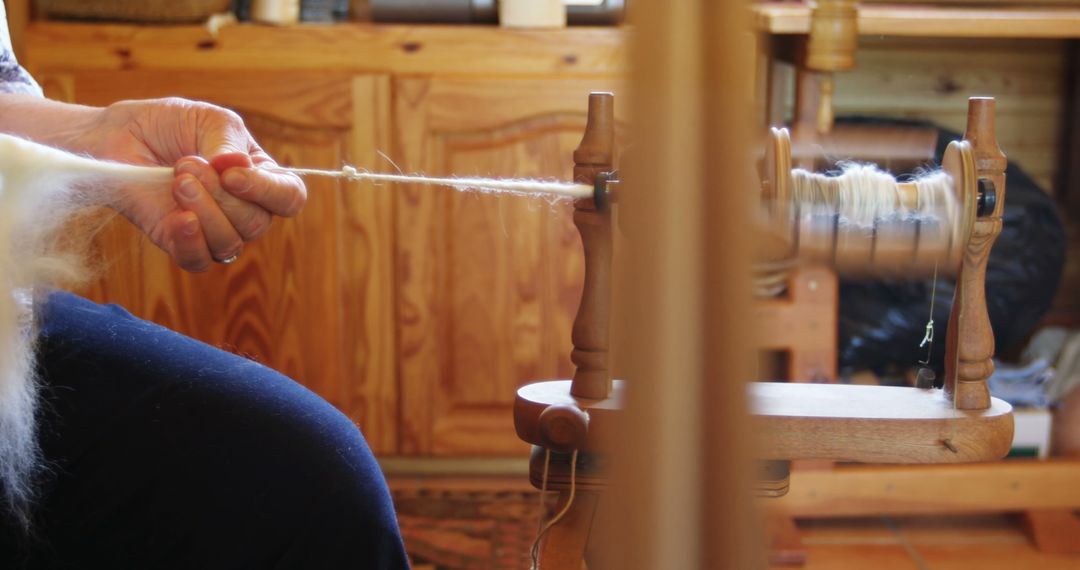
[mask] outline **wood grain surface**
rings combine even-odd
[[[907,5],[898,2],[888,5],[866,5],[859,8],[857,26],[860,34],[917,37],[1036,38],[1080,38],[1080,5],[1066,6],[1035,6],[1033,1],[1026,5],[998,6],[988,5],[980,6],[926,5]],[[776,34],[803,34],[808,32],[811,24],[810,7],[804,2],[763,2],[752,5],[756,28]]]
[[[530,381],[569,377],[570,328],[579,302],[582,277],[582,246],[571,220],[571,203],[403,186],[395,193],[397,224],[398,316],[400,328],[400,372],[403,410],[401,452],[440,455],[490,455],[526,453],[528,447],[516,439],[509,410],[517,387]],[[515,81],[404,78],[394,81],[395,155],[402,170],[441,176],[446,174],[571,179],[571,153],[580,139],[589,91],[614,86],[610,82],[575,80]],[[480,116],[460,112],[464,106],[486,109]]]
[[[1013,431],[1012,406],[995,398],[988,409],[975,412],[955,409],[952,402],[942,391],[900,387],[767,382],[751,384],[751,409],[758,445],[756,456],[769,460],[823,459],[865,463],[951,463],[993,461],[1004,457],[1009,451]]]
[[[797,470],[792,473],[790,491],[784,498],[768,500],[770,508],[780,508],[792,516],[817,518],[865,516],[1011,512],[1035,509],[1080,508],[1080,490],[1074,483],[1080,475],[1080,462],[1068,460],[1041,461],[1035,460],[1011,460],[989,464],[910,466],[874,466],[840,467],[829,470]]]
[[[112,70],[153,69],[213,71],[217,70],[310,71],[334,70],[364,73],[456,74],[565,77],[620,73],[625,71],[625,30],[608,27],[576,27],[557,30],[504,29],[497,26],[427,26],[355,24],[272,26],[248,24],[224,26],[215,38],[204,26],[145,26],[121,24],[34,22],[27,28],[26,43],[31,71],[85,69]]]

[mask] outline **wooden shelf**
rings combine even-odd
[[[858,32],[864,36],[978,38],[1008,38],[1047,39],[1080,38],[1080,8],[1058,7],[945,7],[926,5],[859,5]],[[810,11],[806,4],[798,2],[754,3],[752,10],[756,29],[773,34],[807,34],[809,30]]]
[[[954,465],[846,466],[830,470],[795,470],[792,474],[789,494],[769,503],[767,507],[779,509],[793,517],[859,517],[889,515],[907,516],[914,515],[978,513],[1021,511],[1032,509],[1080,509],[1080,488],[1075,483],[1080,477],[1080,461],[1063,459],[1049,460],[1010,460],[986,464]]]
[[[557,30],[509,30],[493,26],[463,26],[347,24],[274,27],[246,24],[226,26],[214,38],[204,26],[164,26],[42,22],[31,24],[26,33],[27,52],[32,55],[31,66],[53,70],[74,69],[126,70],[135,69],[165,69],[210,71],[223,69],[374,72],[463,74],[467,75],[576,76],[608,75],[625,71],[626,30],[608,27],[575,27]]]

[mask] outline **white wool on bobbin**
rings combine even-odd
[[[948,224],[954,223],[958,207],[957,199],[953,191],[951,178],[943,171],[930,172],[913,180],[918,189],[918,207],[906,210],[902,205],[898,182],[896,178],[872,165],[853,163],[843,163],[839,175],[828,175],[797,169],[791,171],[793,201],[803,205],[821,205],[830,207],[845,223],[868,227],[884,219],[915,216],[935,217]]]
[[[829,232],[838,230],[849,236],[863,237],[872,236],[875,228],[883,224],[907,226],[907,234],[920,233],[922,241],[948,248],[959,238],[961,205],[953,187],[953,179],[945,171],[933,171],[920,175],[911,181],[915,187],[916,203],[903,202],[900,184],[896,178],[872,165],[852,163],[843,163],[839,175],[828,175],[797,169],[791,170],[792,198],[805,231]]]

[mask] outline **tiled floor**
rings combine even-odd
[[[1069,570],[1080,570],[1080,555],[1058,555],[1041,553],[1030,544],[1018,516],[989,515],[938,517],[876,517],[852,519],[798,520],[799,533],[808,557],[805,566],[775,566],[773,570]],[[539,510],[537,495],[524,476],[459,478],[449,477],[395,477],[389,480],[406,544],[417,570],[444,570],[474,568],[517,570],[528,567],[528,551],[535,536]]]
[[[984,516],[852,519],[799,521],[798,525],[807,551],[806,570],[828,569],[833,570],[948,570],[961,569],[984,570],[1080,570],[1080,555],[1058,555],[1041,553],[1030,544],[1017,517],[1001,515]],[[774,566],[776,570],[796,567]]]

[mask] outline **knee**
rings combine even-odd
[[[309,530],[304,542],[305,550],[326,556],[330,567],[338,568],[351,567],[393,570],[407,568],[406,556],[395,513],[388,493],[371,491],[354,485],[328,497],[319,513],[317,524]]]
[[[233,468],[230,478],[234,484],[224,488],[244,488],[244,497],[238,501],[251,509],[242,515],[250,528],[265,525],[256,535],[261,542],[267,536],[285,537],[290,545],[277,567],[330,568],[357,567],[380,569],[407,568],[407,562],[390,494],[380,468],[361,433],[353,421],[325,401],[287,379],[264,379],[254,406],[248,397],[246,408],[234,418],[232,454],[229,460]]]
[[[280,499],[291,504],[283,509],[303,514],[297,538],[291,551],[299,557],[297,567],[311,567],[312,561],[322,561],[317,567],[333,568],[356,567],[393,570],[409,567],[407,561],[392,500],[380,468],[359,430],[346,416],[331,408],[302,416],[291,422],[291,433],[301,436],[287,438],[277,452],[291,458],[290,463],[301,466],[288,475],[292,480],[283,483],[288,489]],[[291,567],[288,559],[282,566]]]

